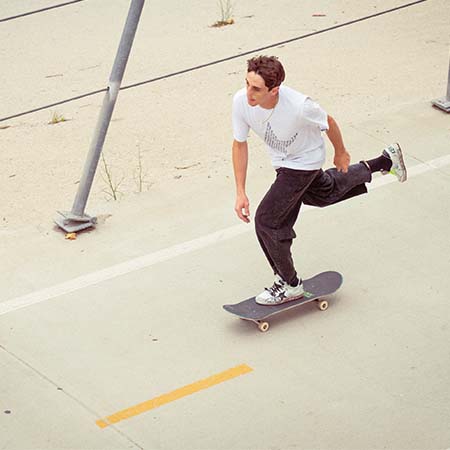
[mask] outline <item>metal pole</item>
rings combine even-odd
[[[111,73],[108,86],[86,160],[83,172],[71,212],[57,212],[60,216],[55,219],[56,224],[67,232],[76,232],[94,226],[96,222],[96,217],[92,217],[85,214],[85,208],[98,164],[109,125],[120,88],[124,73],[131,49],[145,0],[131,0],[129,11]]]
[[[448,77],[447,90],[446,97],[438,99],[432,101],[432,104],[440,109],[446,111],[444,112],[450,113],[450,62],[449,64]]]

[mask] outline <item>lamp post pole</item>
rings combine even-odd
[[[79,185],[72,208],[71,212],[63,212],[59,211],[55,223],[66,232],[76,232],[94,226],[97,222],[96,217],[85,214],[85,209],[98,164],[107,132],[113,112],[137,28],[145,0],[131,0],[129,11],[119,45],[112,69],[107,90],[103,102],[94,133],[90,146]]]

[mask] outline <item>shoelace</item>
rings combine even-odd
[[[284,294],[284,289],[283,284],[282,284],[275,282],[271,288],[265,288],[270,294],[271,296],[276,298],[277,297],[281,295],[279,294]]]

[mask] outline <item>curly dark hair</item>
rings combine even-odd
[[[281,85],[285,78],[285,73],[284,69],[282,65],[279,61],[277,57],[273,56],[260,56],[249,59],[247,62],[248,65],[247,72],[254,72],[259,75],[264,79],[266,87],[270,90],[276,87]]]

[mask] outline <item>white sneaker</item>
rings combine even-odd
[[[295,300],[303,296],[304,294],[303,285],[301,281],[297,286],[292,286],[283,281],[279,275],[276,275],[275,282],[271,288],[265,288],[265,290],[255,298],[256,303],[263,305],[276,305]]]
[[[402,153],[399,143],[395,143],[390,145],[383,150],[383,155],[389,158],[392,162],[392,166],[389,172],[385,171],[381,171],[383,175],[390,173],[396,176],[399,182],[405,182],[407,179],[407,172]]]

